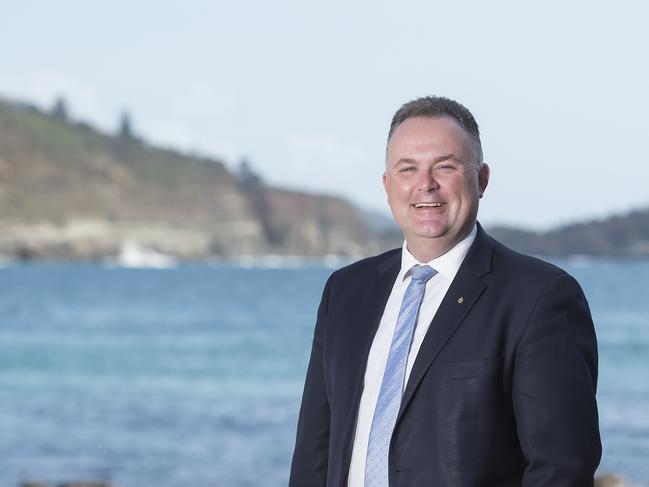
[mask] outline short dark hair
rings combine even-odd
[[[454,119],[466,132],[471,138],[474,144],[474,149],[476,154],[477,164],[481,165],[483,161],[483,156],[478,124],[470,111],[464,106],[458,102],[449,98],[436,96],[428,96],[415,99],[404,104],[394,115],[390,127],[388,135],[388,141],[389,141],[397,127],[409,118],[418,117],[427,117],[432,118],[448,116]]]

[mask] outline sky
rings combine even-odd
[[[419,96],[442,95],[457,99],[472,111],[480,124],[485,160],[491,166],[491,179],[480,209],[480,221],[487,225],[503,224],[538,229],[649,207],[649,163],[646,146],[649,106],[649,31],[646,27],[649,8],[644,2],[555,1],[535,2],[505,1],[343,1],[311,2],[303,0],[247,1],[65,1],[0,1],[4,22],[0,34],[0,96],[32,102],[49,109],[58,95],[66,98],[72,117],[115,132],[121,111],[128,110],[135,131],[154,143],[220,159],[234,170],[243,158],[271,185],[343,196],[363,208],[390,214],[381,181],[386,136],[392,114],[401,104]]]

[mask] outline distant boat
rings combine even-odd
[[[162,269],[173,268],[178,264],[178,260],[173,256],[161,253],[155,250],[147,248],[134,241],[124,241],[121,246],[120,252],[115,259],[110,259],[109,264],[126,268],[149,268]]]

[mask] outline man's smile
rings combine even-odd
[[[424,208],[436,208],[441,207],[447,203],[443,202],[418,202],[410,205],[417,209]]]

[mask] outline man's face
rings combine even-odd
[[[383,181],[391,210],[410,247],[436,249],[440,255],[463,239],[471,230],[476,220],[479,200],[487,185],[489,177],[489,168],[485,163],[479,170],[471,138],[455,120],[447,116],[437,118],[417,117],[407,119],[397,127],[388,143],[386,158],[386,170]]]

